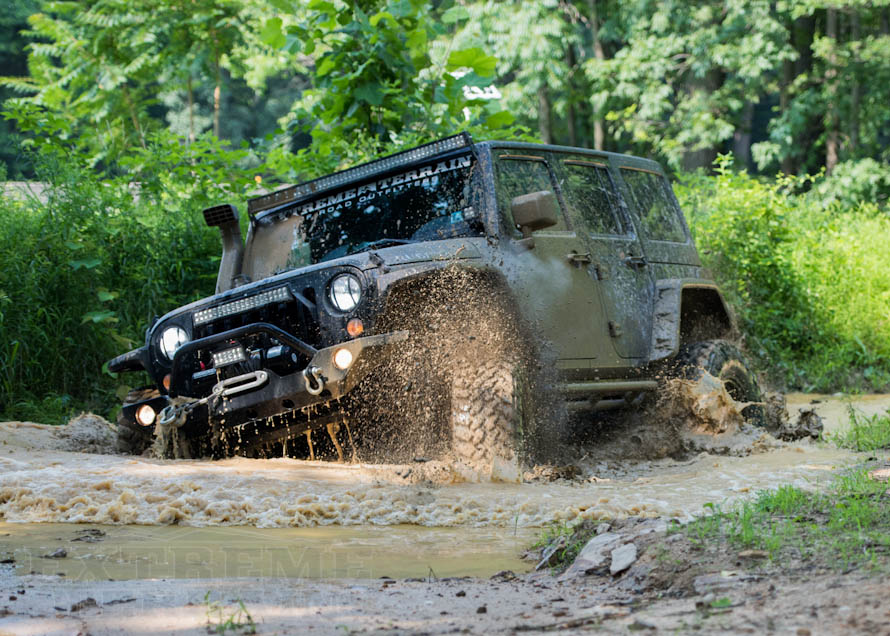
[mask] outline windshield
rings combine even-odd
[[[345,187],[258,221],[245,261],[245,271],[253,281],[292,268],[330,260],[366,250],[407,243],[482,234],[482,226],[478,211],[472,199],[473,156],[465,155],[443,160],[435,160],[395,175]]]

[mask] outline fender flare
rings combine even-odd
[[[684,336],[693,327],[692,323],[706,317],[711,319],[710,324],[702,326],[701,335],[698,339],[710,339],[724,337],[734,330],[735,320],[715,282],[699,279],[663,279],[656,282],[656,295],[653,314],[653,324],[650,354],[650,361],[661,360],[675,356],[684,342]]]

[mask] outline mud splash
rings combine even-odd
[[[480,527],[531,528],[559,520],[620,518],[632,515],[689,517],[697,513],[704,503],[729,499],[782,482],[803,485],[829,476],[829,470],[854,458],[851,453],[802,443],[748,457],[717,457],[704,453],[683,461],[669,459],[633,462],[589,459],[576,479],[519,484],[457,483],[445,467],[432,462],[410,465],[343,465],[287,459],[257,460],[238,458],[220,461],[168,461],[105,455],[87,455],[12,444],[6,435],[10,425],[1,425],[0,433],[7,442],[0,457],[0,515],[6,522],[57,522],[152,525],[294,527],[409,524],[434,527]]]

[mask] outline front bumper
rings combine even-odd
[[[207,402],[210,416],[224,419],[226,425],[235,425],[252,419],[266,418],[339,398],[348,393],[372,371],[376,365],[375,354],[385,347],[408,338],[407,330],[359,338],[317,351],[303,371],[282,376],[268,369],[248,375],[243,380],[250,386],[245,390],[240,382],[225,386],[225,381],[214,388],[223,398]],[[346,348],[353,355],[353,363],[345,370],[338,369],[333,362],[336,351]]]
[[[318,350],[311,349],[312,355],[307,365],[302,371],[281,375],[270,369],[264,369],[218,382],[210,392],[219,399],[201,400],[208,415],[227,426],[235,426],[251,420],[276,416],[340,398],[349,392],[373,370],[379,361],[377,356],[385,347],[408,338],[407,330],[357,338]],[[171,396],[162,395],[151,400],[125,406],[123,416],[135,421],[135,413],[142,404],[150,404],[156,412],[160,412],[167,406],[176,406],[199,400],[201,397],[182,392],[171,391]],[[305,345],[279,329],[261,323],[218,334],[203,341],[200,346],[229,341],[245,332],[267,331],[295,346]],[[182,386],[183,360],[190,352],[185,345],[174,355],[171,387]],[[352,355],[352,363],[343,371],[334,364],[335,352],[346,348]],[[139,359],[146,357],[142,350],[137,350]],[[117,370],[137,370],[119,368],[125,365],[118,365]]]

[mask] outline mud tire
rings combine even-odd
[[[522,365],[510,359],[499,358],[467,365],[465,372],[455,374],[452,383],[451,409],[450,416],[453,450],[457,459],[494,480],[515,481],[519,479],[519,443],[523,436],[523,405],[529,404]]]
[[[746,358],[736,346],[726,340],[709,340],[686,345],[681,348],[676,360],[681,376],[690,379],[698,379],[704,370],[722,381],[728,393],[736,402],[762,402],[763,396],[756,376]],[[742,414],[749,423],[761,426],[765,425],[765,410],[763,404],[751,404],[742,410]]]
[[[151,428],[142,427],[138,423],[129,421],[123,417],[122,409],[117,416],[117,438],[116,445],[118,451],[124,454],[141,455],[153,444],[153,436]],[[122,406],[128,406],[160,396],[159,390],[149,387],[130,390],[125,398]]]

